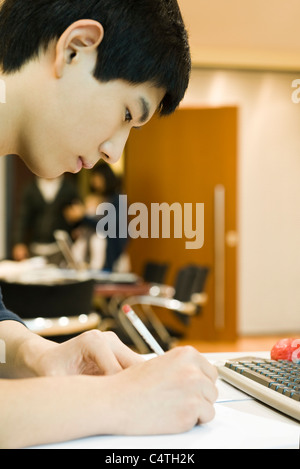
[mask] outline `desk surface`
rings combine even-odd
[[[114,436],[102,436],[89,438],[58,444],[44,446],[39,448],[60,449],[108,449],[112,450],[119,449],[177,449],[260,449],[299,449],[300,426],[297,422],[275,411],[219,379],[218,383],[219,395],[216,405],[216,416],[213,421],[205,425],[197,427],[186,433],[174,435],[130,437]],[[244,356],[248,354],[235,352],[220,354],[205,354],[209,361],[215,363],[223,359]],[[259,352],[250,354],[251,356],[268,357],[270,353]]]

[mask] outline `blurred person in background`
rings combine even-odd
[[[43,256],[51,263],[59,264],[61,260],[61,254],[55,240],[54,235],[54,230],[63,230],[71,233],[73,225],[67,221],[64,215],[64,211],[69,205],[80,202],[78,191],[75,184],[67,177],[63,175],[53,179],[46,179],[37,177],[30,183],[25,188],[21,202],[20,210],[16,226],[12,256],[14,260],[19,261],[35,256]]]
[[[86,197],[83,203],[75,203],[66,208],[65,215],[70,224],[78,224],[74,235],[75,241],[73,248],[73,254],[78,262],[85,262],[92,268],[109,271],[122,270],[130,270],[130,264],[125,252],[127,245],[128,237],[124,238],[119,236],[120,207],[119,200],[119,196],[121,192],[121,180],[106,162],[102,161],[92,169],[90,173],[90,192]],[[108,203],[112,204],[115,210],[116,218],[116,237],[107,236],[101,237],[96,232],[96,228],[100,218],[96,213],[98,206],[102,203]]]

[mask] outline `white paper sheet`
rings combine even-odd
[[[112,436],[102,436],[89,438],[60,444],[46,446],[43,448],[64,449],[166,449],[268,449],[279,448],[283,449],[288,448],[295,449],[299,448],[299,441],[300,429],[297,425],[285,423],[276,420],[257,416],[231,409],[219,402],[216,406],[216,416],[213,421],[205,425],[196,427],[190,431],[186,433],[175,435],[146,436],[136,437]]]

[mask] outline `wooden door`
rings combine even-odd
[[[204,203],[204,242],[202,247],[197,249],[187,249],[186,237],[176,238],[171,230],[169,238],[151,238],[150,228],[148,237],[131,239],[129,249],[133,270],[141,275],[145,263],[149,260],[169,262],[171,267],[167,280],[168,284],[173,284],[177,270],[188,263],[198,263],[211,267],[207,283],[208,303],[202,310],[202,314],[192,319],[190,325],[183,331],[187,339],[202,340],[233,339],[236,335],[237,273],[237,222],[236,211],[237,189],[237,109],[233,107],[222,108],[188,109],[177,110],[171,117],[155,117],[148,125],[137,131],[133,131],[126,148],[125,169],[125,185],[129,204],[136,202],[144,203],[149,209],[149,227],[151,223],[151,204],[165,202],[171,206],[173,203],[192,204],[193,210],[194,230],[196,219],[196,204]],[[160,311],[163,320],[172,326],[176,321],[169,313]]]

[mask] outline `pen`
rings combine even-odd
[[[138,332],[144,339],[151,349],[158,355],[162,355],[165,353],[164,351],[149,331],[140,319],[132,309],[129,305],[124,305],[122,309],[125,314],[135,328]]]

